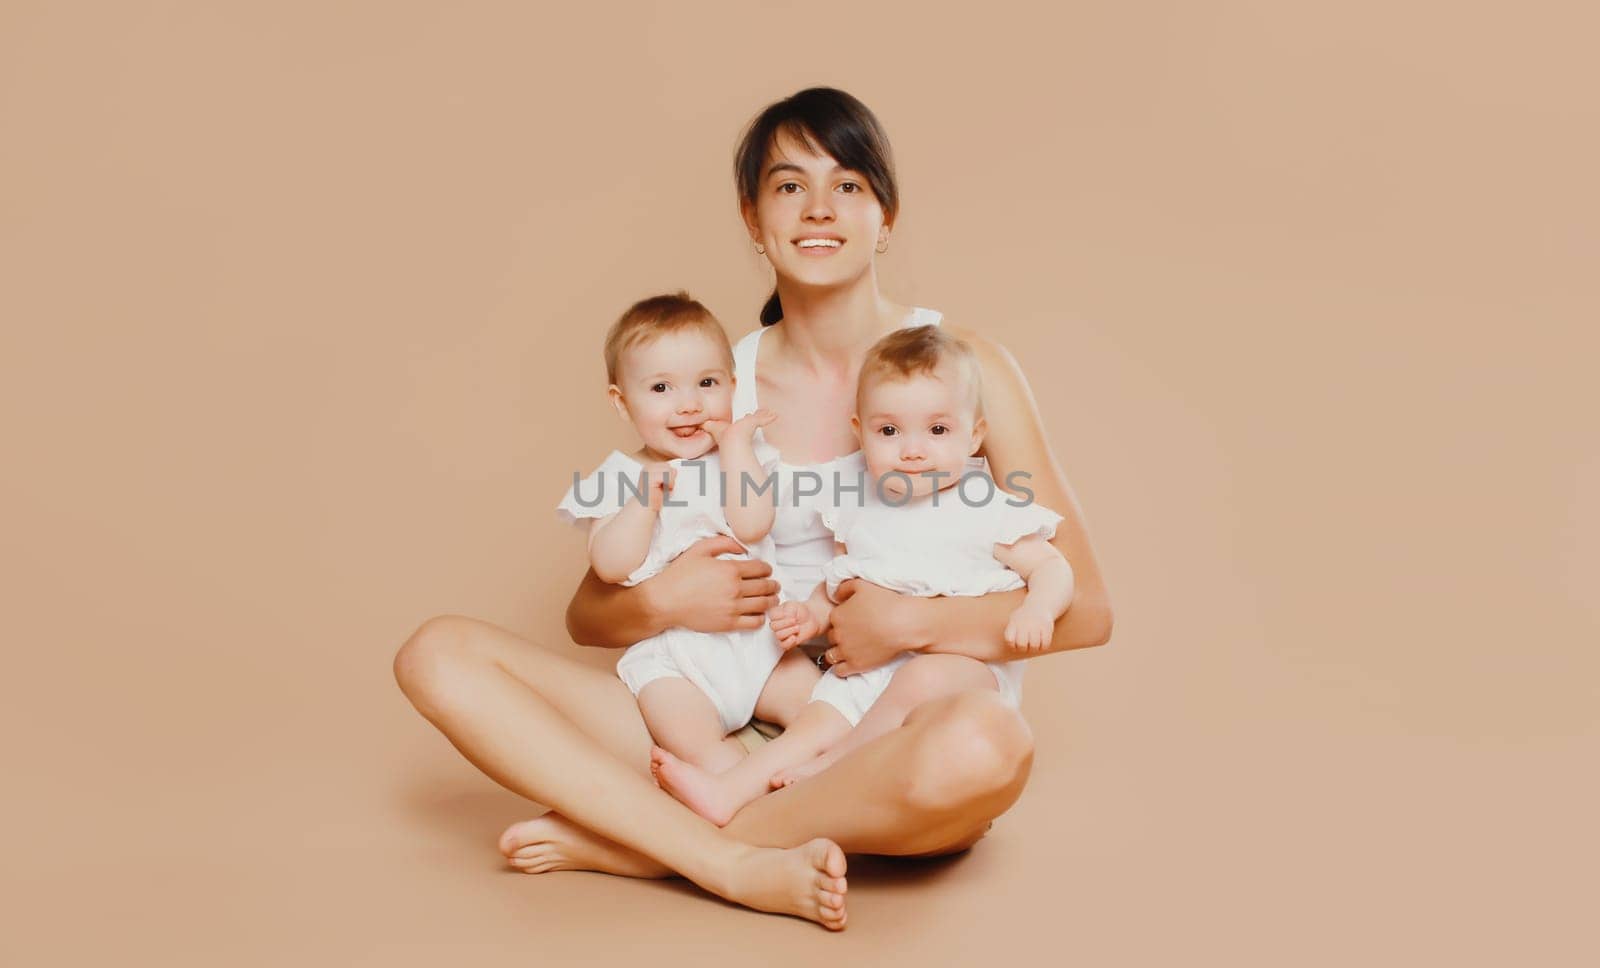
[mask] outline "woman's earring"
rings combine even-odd
[[[887,235],[881,237],[875,251],[881,254],[886,252],[888,248],[888,244],[889,240]]]
[[[757,243],[753,243],[754,248],[758,255],[765,255],[765,248],[763,244]]]

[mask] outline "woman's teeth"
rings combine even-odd
[[[842,244],[842,240],[826,239],[805,239],[798,242],[798,247],[803,248],[816,248],[820,247],[833,248],[839,248]]]

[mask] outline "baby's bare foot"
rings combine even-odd
[[[582,828],[554,811],[537,818],[513,824],[500,837],[499,848],[513,868],[526,873],[534,874],[563,870],[589,870],[635,877],[664,877],[671,873],[655,862],[625,847]]]
[[[845,854],[837,845],[827,839],[817,839],[792,849],[752,848],[729,874],[723,897],[761,911],[794,915],[812,920],[831,930],[843,930],[846,924],[845,896],[847,889]]]
[[[728,794],[719,778],[659,747],[653,747],[651,754],[651,770],[661,788],[706,819],[720,826],[725,826],[742,805]]]
[[[788,786],[821,772],[831,766],[839,757],[838,753],[830,751],[820,754],[811,760],[775,773],[770,781],[772,788],[777,789]]]

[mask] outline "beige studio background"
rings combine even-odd
[[[6,964],[546,964],[725,961],[968,964],[1593,964],[1595,895],[1600,447],[1595,426],[1597,191],[1595,17],[1572,6],[1421,3],[719,4],[562,8],[512,3],[26,3],[0,2],[0,398],[4,405],[4,892]],[[566,650],[561,609],[581,570],[581,543],[550,514],[571,473],[628,440],[603,406],[602,327],[634,297],[684,286],[745,333],[770,282],[736,222],[729,159],[740,126],[767,102],[816,82],[846,87],[876,109],[897,148],[906,207],[883,269],[887,292],[988,331],[1021,359],[1091,526],[1118,612],[1113,644],[1031,665],[1026,709],[1039,749],[1026,796],[969,857],[931,865],[855,864],[847,934],[740,912],[678,884],[502,872],[492,837],[533,809],[479,776],[406,706],[388,671],[393,649],[427,615],[467,612]]]

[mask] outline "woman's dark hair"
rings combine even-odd
[[[899,200],[890,147],[886,134],[873,113],[863,103],[846,92],[826,87],[809,88],[767,107],[750,123],[737,149],[734,166],[737,190],[744,201],[754,206],[760,190],[767,154],[778,135],[786,134],[816,152],[830,155],[842,166],[862,173],[890,222],[896,217]],[[765,327],[782,318],[782,309],[776,289],[761,311],[760,322]]]

